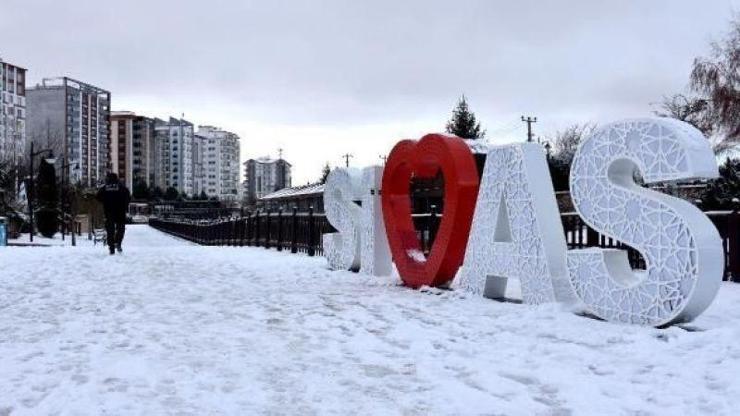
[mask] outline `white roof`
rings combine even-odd
[[[287,188],[282,189],[269,194],[259,199],[261,200],[268,200],[296,196],[318,194],[323,193],[324,185],[322,184],[309,184],[309,185]]]

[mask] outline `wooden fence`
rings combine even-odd
[[[248,213],[244,217],[213,220],[151,219],[149,223],[154,228],[196,243],[204,245],[237,246],[255,246],[289,251],[293,253],[305,253],[310,256],[322,254],[321,234],[335,232],[323,213],[293,211],[262,212]],[[636,250],[597,232],[586,225],[576,213],[566,213],[561,216],[568,248],[584,248],[588,247],[619,248],[627,250],[630,263],[635,268],[645,268],[644,260]],[[706,213],[717,228],[722,238],[725,255],[725,279],[740,282],[740,213],[727,211]],[[423,251],[426,255],[431,248],[442,214],[430,213],[428,214],[414,214],[413,218]]]

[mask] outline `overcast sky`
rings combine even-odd
[[[535,134],[546,136],[571,123],[591,121],[602,123],[628,116],[647,116],[664,95],[684,91],[693,58],[709,53],[708,43],[721,37],[734,13],[740,11],[740,0],[628,1],[339,1],[237,1],[203,0],[106,2],[98,0],[2,0],[0,7],[1,58],[27,68],[29,87],[44,77],[67,75],[112,91],[113,110],[129,110],[149,116],[181,116],[197,124],[213,124],[241,135],[242,159],[276,154],[279,147],[284,148],[284,157],[294,165],[294,185],[317,179],[324,163],[342,164],[341,154],[352,153],[355,167],[378,162],[397,140],[442,130],[458,97],[464,93],[488,133],[488,141],[499,143],[525,139],[526,129],[519,116],[538,116]]]

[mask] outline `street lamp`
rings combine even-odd
[[[70,166],[75,171],[79,169],[79,162],[69,162],[63,164],[60,168],[62,175],[61,181],[62,185],[61,201],[62,221],[62,240],[64,241],[67,228],[66,205],[69,202],[67,184],[67,179],[68,175],[66,172]],[[76,240],[74,222],[74,218],[72,218],[72,225],[73,225],[71,234],[72,246],[76,246]],[[71,217],[74,213],[69,213]],[[53,158],[50,163],[54,162]]]
[[[27,189],[27,195],[29,216],[30,230],[29,240],[33,243],[33,237],[35,232],[34,225],[34,218],[33,197],[35,185],[34,182],[34,159],[35,157],[44,153],[48,153],[52,159],[52,149],[43,149],[38,151],[34,151],[34,142],[31,140],[30,149],[30,162],[29,177]]]

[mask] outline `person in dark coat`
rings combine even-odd
[[[109,173],[106,178],[105,184],[98,191],[96,199],[103,204],[105,219],[105,226],[110,254],[113,255],[115,251],[122,252],[121,246],[125,231],[126,216],[131,197],[130,193],[126,186],[121,183],[115,173]]]

